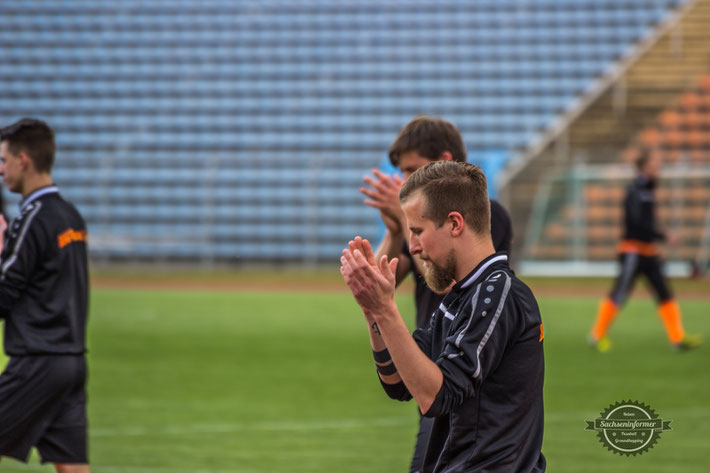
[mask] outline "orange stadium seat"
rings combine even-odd
[[[660,122],[662,126],[667,127],[677,127],[681,122],[681,115],[675,110],[666,110],[661,114],[660,118]]]
[[[710,187],[706,186],[701,183],[695,183],[687,188],[686,194],[690,200],[703,202],[707,205],[710,198]]]
[[[663,157],[665,162],[671,163],[675,163],[679,162],[683,160],[685,154],[683,151],[677,150],[669,150],[664,153]]]
[[[549,225],[548,225],[545,231],[545,236],[550,239],[559,240],[568,238],[570,234],[569,228],[565,225],[558,223],[554,223]]]
[[[708,133],[702,131],[698,129],[692,129],[685,132],[685,143],[688,148],[703,147],[708,141]]]
[[[680,119],[683,125],[689,128],[694,128],[700,125],[702,118],[702,114],[695,110],[689,110],[681,115]]]
[[[660,143],[662,136],[658,129],[652,128],[644,130],[641,134],[641,141],[643,145],[648,146],[652,146],[657,145]]]
[[[700,106],[701,102],[697,94],[695,93],[686,93],[681,97],[680,102],[680,106],[685,109],[696,109]]]
[[[664,145],[672,147],[677,147],[681,146],[684,142],[684,138],[683,133],[676,129],[669,130],[662,131],[662,140]],[[647,145],[656,144],[654,143],[644,143]]]
[[[691,161],[698,163],[703,163],[710,164],[710,150],[690,150]]]

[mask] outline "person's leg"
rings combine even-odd
[[[611,298],[607,297],[601,301],[599,305],[596,319],[591,331],[590,337],[595,343],[605,337],[609,327],[615,319],[617,314],[618,314],[619,308]]]
[[[90,473],[90,469],[88,464],[54,464],[57,473]]]
[[[62,473],[89,473],[86,407],[86,361],[83,355],[65,356],[62,364],[56,367],[57,371],[62,370],[65,378],[73,380],[74,384],[71,389],[63,399],[58,414],[52,419],[51,423],[36,446],[42,462],[54,464],[56,471]]]
[[[675,300],[666,300],[658,305],[658,312],[665,329],[668,339],[671,344],[676,344],[681,342],[685,336],[685,331],[682,324],[682,318],[680,308]]]
[[[631,253],[622,253],[620,257],[621,266],[619,275],[615,281],[613,288],[609,296],[601,301],[598,311],[596,321],[592,328],[590,335],[590,339],[593,343],[597,343],[604,339],[610,326],[616,318],[619,310],[624,303],[633,286],[637,273],[639,258],[637,254]],[[599,348],[605,351],[603,346]]]
[[[31,357],[12,357],[0,377],[0,456],[12,458],[22,462],[27,462],[32,447],[36,445],[59,408],[59,399],[68,389],[55,379],[51,357],[33,356]]]
[[[682,323],[682,318],[680,308],[670,288],[663,272],[663,263],[658,257],[644,257],[641,262],[641,270],[648,280],[657,302],[658,312],[665,329],[669,342],[675,346],[681,343],[686,337],[685,330]]]

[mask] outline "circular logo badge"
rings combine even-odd
[[[586,430],[592,430],[597,431],[600,442],[612,452],[627,456],[641,454],[647,451],[658,442],[662,431],[669,430],[671,421],[665,421],[659,418],[655,411],[645,404],[630,400],[620,402],[612,405],[602,412],[600,417],[592,421],[586,421],[587,425]]]

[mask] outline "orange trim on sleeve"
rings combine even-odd
[[[88,236],[86,230],[79,230],[79,231],[69,228],[58,236],[58,244],[59,248],[63,248],[69,244],[73,242],[88,242]]]
[[[543,325],[541,322],[540,327],[540,333],[539,342],[542,342],[544,338],[544,334]]]

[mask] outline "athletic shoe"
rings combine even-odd
[[[597,340],[590,336],[588,339],[588,342],[591,347],[596,349],[600,353],[606,353],[610,351],[612,344],[610,340],[607,336],[604,336],[598,340]]]
[[[677,351],[682,352],[697,348],[701,345],[703,341],[701,335],[686,335],[681,341],[673,345],[674,349]]]

